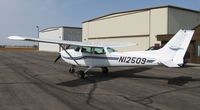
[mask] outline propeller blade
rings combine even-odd
[[[61,55],[60,55],[55,59],[54,63],[56,63],[61,57]]]

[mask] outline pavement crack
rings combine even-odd
[[[129,97],[120,95],[118,96],[121,97],[127,100],[132,102],[137,103],[146,107],[150,108],[154,110],[160,110],[162,109],[149,105],[149,104],[153,103],[153,100],[151,99],[145,100],[147,101],[134,100]]]
[[[88,80],[92,82],[93,84],[88,94],[88,97],[86,101],[87,104],[92,107],[99,110],[105,110],[91,103],[92,98],[94,94],[94,93],[98,86],[97,87],[97,82],[95,80],[87,79]]]
[[[156,94],[151,95],[141,99],[137,100],[138,101],[143,101],[147,99],[151,99],[151,98],[155,97],[166,94],[179,91],[185,90],[189,89],[198,88],[200,87],[200,85],[198,85],[196,86],[188,87],[175,89],[161,92]]]
[[[36,84],[32,82],[6,82],[4,83],[0,83],[0,85],[7,85],[20,84]]]
[[[64,99],[61,95],[56,94],[58,93],[53,91],[56,90],[55,89],[60,91],[63,92],[68,92],[63,90],[62,90],[47,82],[43,81],[40,79],[35,77],[29,73],[27,68],[20,66],[20,69],[17,69],[12,66],[9,66],[10,68],[11,69],[20,75],[29,80],[32,82],[34,82],[35,86],[39,87],[42,90],[46,93],[50,95],[60,102],[70,107],[70,108],[77,109],[78,109],[77,106],[76,106],[72,104],[70,103],[72,102],[67,101],[65,97]],[[52,90],[53,88],[54,90]],[[48,88],[49,87],[51,88]]]
[[[121,95],[118,96],[125,98],[124,99],[137,103],[138,103],[147,107],[151,108],[155,110],[162,110],[160,108],[154,107],[150,105],[150,104],[154,103],[152,98],[162,95],[174,92],[185,90],[189,89],[198,88],[200,87],[200,85],[195,86],[189,87],[188,87],[176,89],[165,91],[155,94],[142,98],[138,100],[134,100],[129,97]]]

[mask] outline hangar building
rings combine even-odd
[[[165,6],[164,6],[148,8],[133,10],[121,12],[113,13],[95,18],[90,20],[84,21],[82,25],[83,27],[83,31],[82,40],[87,41],[87,40],[92,41],[118,42],[124,42],[122,41],[128,42],[126,41],[137,43],[138,45],[125,48],[121,48],[121,51],[134,50],[145,50],[152,46],[161,44],[161,41],[158,41],[156,37],[158,35],[165,35],[174,34],[180,29],[192,29],[197,26],[200,22],[200,12],[198,11],[184,8],[169,5]]]
[[[61,26],[59,27],[52,27],[44,29],[39,32],[39,37],[43,39],[62,40],[79,41],[83,40],[82,39],[82,28],[76,27],[71,27]],[[56,52],[60,52],[61,50],[60,46],[56,44],[42,43],[40,41],[39,46],[39,51],[45,51]]]

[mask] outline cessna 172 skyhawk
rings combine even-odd
[[[55,61],[55,62],[60,58],[61,58],[66,62],[72,65],[72,66],[69,70],[70,74],[71,73],[75,72],[75,67],[78,66],[84,66],[88,68],[84,71],[79,71],[78,73],[79,77],[84,78],[86,74],[90,69],[98,67],[101,68],[103,73],[108,73],[108,67],[127,66],[136,66],[157,65],[163,65],[169,67],[180,67],[184,63],[183,59],[194,32],[193,30],[179,30],[175,35],[165,46],[158,50],[144,51],[117,52],[117,51],[110,47],[112,47],[113,46],[108,46],[97,44],[93,44],[85,42],[67,41],[60,40],[60,41],[36,38],[29,38],[17,36],[12,36],[8,37],[9,39],[27,41],[31,41],[49,43],[57,44],[61,46],[63,50],[61,51],[59,56]],[[77,48],[75,49],[71,49],[67,48],[71,45],[77,46]],[[64,46],[67,45],[67,47]]]

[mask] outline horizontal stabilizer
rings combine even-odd
[[[162,64],[168,67],[181,67],[179,65],[170,60],[168,61],[161,62],[161,64]]]

